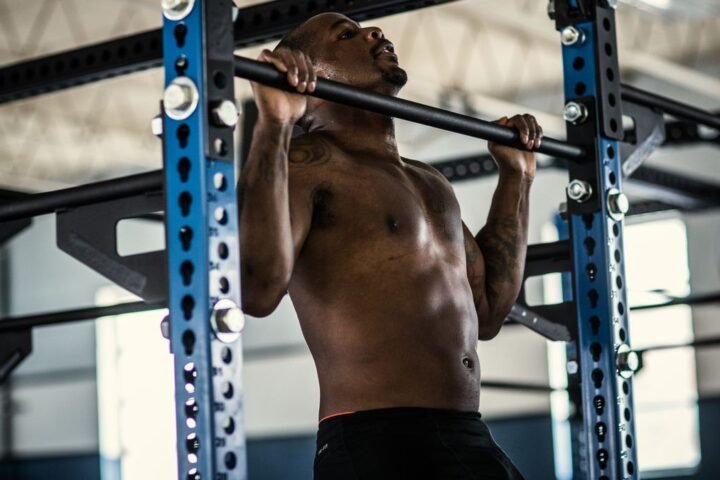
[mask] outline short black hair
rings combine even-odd
[[[275,50],[282,48],[287,48],[293,50],[298,50],[306,54],[308,53],[308,49],[311,44],[312,36],[309,32],[303,30],[304,23],[295,27],[284,36],[275,48]]]

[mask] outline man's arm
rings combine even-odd
[[[253,84],[259,117],[253,133],[250,150],[241,177],[238,191],[241,263],[242,309],[252,316],[267,316],[275,309],[287,290],[297,256],[310,228],[312,207],[308,194],[303,187],[304,182],[290,182],[290,144],[293,126],[306,112],[306,97]],[[287,73],[289,83],[300,92],[314,89],[315,74],[302,53],[285,50],[270,52],[265,50],[259,59],[274,65],[278,70]]]
[[[473,240],[469,230],[465,227],[468,276],[478,308],[479,326],[479,340],[490,340],[498,334],[518,295],[522,285],[527,247],[528,230],[529,192],[535,173],[535,157],[533,153],[491,143],[490,150],[499,167],[499,178],[485,226],[480,231]],[[502,118],[498,123],[518,129],[521,140],[529,150],[537,148],[541,142],[542,130],[531,115]]]

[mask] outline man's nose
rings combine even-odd
[[[385,38],[383,31],[377,27],[367,27],[364,34],[366,40],[370,42],[379,40]]]

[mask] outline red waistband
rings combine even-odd
[[[347,411],[345,412],[341,412],[329,415],[322,418],[319,422],[320,423],[323,421],[328,419],[331,418],[343,415],[346,415],[356,413],[355,411]]]

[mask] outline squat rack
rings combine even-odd
[[[243,323],[240,302],[236,191],[232,132],[237,118],[232,79],[236,75],[280,88],[288,88],[280,74],[267,65],[234,56],[233,49],[276,39],[308,17],[329,9],[364,20],[445,3],[454,0],[279,0],[237,10],[230,0],[163,0],[164,28],[109,41],[0,68],[0,104],[162,65],[166,75],[163,114],[164,170],[70,189],[27,196],[0,207],[0,225],[39,214],[58,212],[58,243],[64,250],[143,298],[150,305],[168,304],[170,311],[170,336],[175,365],[178,466],[180,479],[246,479],[241,382],[238,375],[242,360],[239,338]],[[570,398],[578,405],[573,425],[573,461],[576,477],[599,479],[637,478],[634,437],[631,376],[638,356],[629,347],[621,230],[628,205],[622,190],[622,178],[633,173],[653,148],[663,142],[663,111],[685,122],[719,128],[720,120],[717,115],[620,84],[615,29],[615,0],[553,0],[549,10],[562,37],[568,143],[546,138],[540,151],[568,160],[569,178],[567,212],[571,240],[547,247],[533,245],[535,263],[528,263],[526,277],[557,271],[572,273],[572,294],[564,304],[526,309],[519,305],[515,319],[522,322],[529,312],[535,329],[553,339],[560,324],[567,333]],[[516,132],[491,123],[402,100],[379,96],[321,79],[315,96],[506,144],[518,145]],[[109,254],[107,229],[82,227],[78,220],[107,213],[112,220],[156,212],[164,203],[167,250],[146,257],[118,259]],[[30,327],[54,320],[47,314],[16,321],[0,350],[1,371],[8,372],[28,354]],[[628,142],[622,128],[622,113],[636,120],[636,138]],[[118,311],[133,311],[143,306],[136,303],[118,307]],[[82,311],[85,317],[102,311]]]

